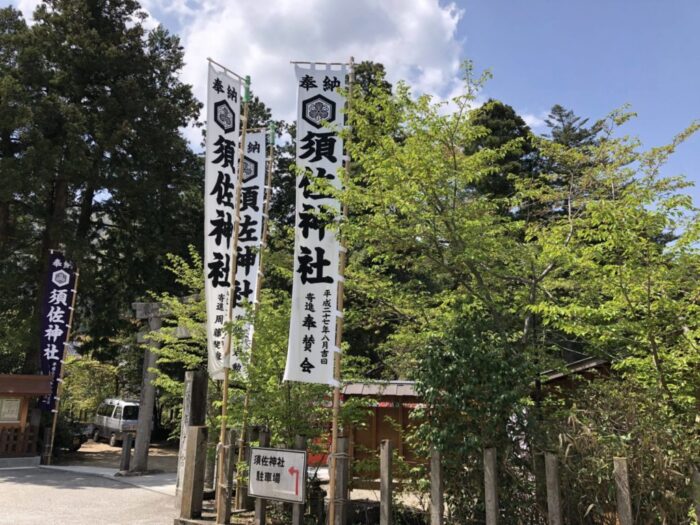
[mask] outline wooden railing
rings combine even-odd
[[[0,428],[0,457],[12,457],[31,456],[36,455],[38,430],[36,427],[27,427],[23,430],[19,428]]]

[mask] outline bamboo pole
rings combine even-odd
[[[69,321],[65,341],[63,347],[61,358],[61,366],[59,375],[54,409],[52,410],[53,416],[50,438],[47,456],[45,459],[47,465],[51,465],[55,437],[61,396],[63,387],[63,379],[65,371],[65,362],[66,348],[69,343],[69,339],[71,334],[78,287],[79,273],[76,266],[75,277],[75,281],[69,316]]]
[[[334,356],[334,378],[338,384],[334,387],[333,395],[331,453],[331,466],[329,478],[329,525],[335,525],[336,511],[336,497],[337,445],[339,432],[340,392],[341,366],[341,357],[340,350],[342,342],[344,323],[344,318],[341,314],[337,319],[336,334],[336,345],[337,351]],[[342,313],[344,308],[344,278],[346,263],[346,250],[345,241],[341,238],[341,250],[339,264],[339,274],[341,278],[338,284],[338,299],[337,310]],[[352,106],[352,96],[354,80],[354,57],[350,57],[349,67],[348,106],[348,112]],[[351,164],[349,154],[345,163],[346,176],[349,175]],[[348,217],[348,207],[345,201],[342,211],[343,219]],[[347,140],[349,144],[350,135]]]
[[[271,197],[273,165],[274,161],[274,151],[275,129],[274,123],[270,124],[270,139],[268,168],[266,177],[265,190],[265,202],[263,210],[263,228],[261,236],[261,247],[259,255],[259,266],[257,278],[255,298],[253,306],[253,322],[255,322],[257,315],[264,276],[263,269],[263,251],[266,247],[267,239],[269,228],[269,213]],[[250,383],[248,383],[244,399],[241,434],[239,438],[238,463],[240,464],[244,459],[244,448],[246,443],[247,437],[250,397]],[[243,480],[242,472],[238,470],[237,474],[236,509],[242,509],[244,505],[241,488]],[[249,366],[252,366],[256,338],[254,333],[251,343],[250,358],[250,362]]]
[[[235,284],[237,269],[237,254],[240,220],[240,202],[243,171],[250,93],[250,77],[246,75],[245,80],[244,108],[242,120],[239,158],[235,198],[235,204],[233,238],[231,252],[231,274],[228,319],[232,319],[233,306],[235,291]],[[224,499],[227,495],[225,486],[226,476],[224,446],[226,438],[226,422],[228,407],[228,396],[230,368],[224,365],[224,378],[222,384],[222,401],[220,437],[218,447],[219,452],[218,463],[218,478],[216,486],[216,523],[228,523],[231,516],[225,516],[225,508]],[[232,333],[228,335],[224,356],[224,363],[231,352]]]

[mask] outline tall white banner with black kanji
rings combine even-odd
[[[227,338],[223,326],[229,321],[230,305],[232,241],[235,212],[235,188],[239,158],[239,144],[241,80],[217,70],[209,63],[208,80],[206,149],[205,158],[205,180],[204,265],[207,320],[208,362],[209,375],[214,379],[224,379],[224,367],[231,367],[231,363],[225,355]]]
[[[258,278],[263,225],[264,199],[266,192],[265,184],[266,162],[266,132],[247,133],[246,138],[240,205],[240,220],[237,255],[237,262],[233,311],[233,319],[248,318],[257,295]],[[249,352],[251,348],[254,328],[252,323],[247,323],[243,328],[243,336],[232,345],[232,368],[239,369],[241,352]]]
[[[337,91],[345,86],[346,68],[324,67],[320,69],[295,66],[298,88],[298,110],[296,148],[296,164],[300,172],[297,176],[295,227],[294,269],[291,318],[288,351],[284,380],[337,385],[334,375],[334,352],[338,350],[335,345],[337,310],[340,245],[334,229],[327,226],[339,215],[339,202],[316,184],[320,180],[337,188],[341,185],[337,173],[344,163],[343,142],[337,132],[343,126],[345,97]]]

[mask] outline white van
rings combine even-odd
[[[94,420],[92,438],[97,443],[101,438],[108,439],[110,446],[117,446],[124,438],[127,433],[135,434],[136,430],[139,411],[139,403],[136,401],[131,401],[119,399],[105,399],[99,406]]]

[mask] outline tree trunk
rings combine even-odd
[[[42,324],[41,313],[45,290],[45,280],[48,267],[49,250],[58,248],[65,219],[68,199],[68,183],[65,177],[61,174],[60,169],[47,200],[47,209],[46,222],[43,233],[37,265],[36,289],[37,291],[34,315],[35,336],[30,340],[30,346],[26,352],[22,372],[32,374],[40,369],[40,358],[41,328]]]

